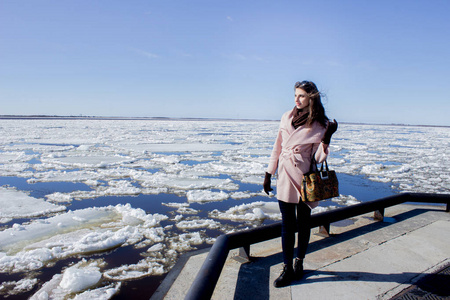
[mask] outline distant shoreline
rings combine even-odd
[[[59,120],[57,119],[64,120],[148,120],[175,121],[179,120],[180,121],[247,121],[251,122],[270,121],[279,121],[277,120],[251,119],[243,119],[221,118],[183,118],[161,117],[132,117],[110,116],[68,116],[46,115],[0,115],[0,119],[26,119]]]
[[[263,121],[272,122],[279,122],[279,120],[259,119],[244,119],[222,118],[183,118],[161,117],[132,117],[110,116],[69,116],[47,115],[0,115],[0,120],[8,120],[6,119],[15,120],[137,120],[170,121],[231,121],[254,122],[259,122]],[[363,125],[397,126],[420,127],[435,127],[450,128],[450,126],[442,125],[420,125],[406,124],[394,123],[390,124],[376,123],[348,122],[338,122],[342,124]]]

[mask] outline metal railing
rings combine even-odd
[[[281,222],[273,224],[243,231],[222,235],[218,237],[210,250],[208,255],[191,286],[186,295],[184,300],[210,299],[213,293],[230,250],[238,248],[241,248],[239,253],[244,259],[249,257],[250,249],[250,245],[276,238],[281,236]],[[310,228],[321,227],[321,233],[328,234],[331,223],[372,212],[375,212],[375,219],[383,220],[385,208],[408,202],[425,203],[447,203],[446,211],[449,212],[450,198],[450,194],[401,193],[397,195],[358,204],[352,206],[339,208],[329,211],[312,215],[310,224]]]

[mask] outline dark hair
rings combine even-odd
[[[316,85],[311,81],[302,81],[300,82],[296,82],[294,88],[295,89],[299,88],[304,90],[308,94],[309,98],[309,116],[306,124],[309,125],[316,121],[324,127],[326,127],[328,119],[325,113],[325,110],[321,101],[321,94],[318,89]]]

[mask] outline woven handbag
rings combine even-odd
[[[301,197],[303,202],[311,202],[328,199],[339,196],[338,180],[336,174],[334,170],[329,170],[328,165],[326,159],[321,165],[320,169],[317,168],[317,164],[313,156],[309,172],[303,175],[303,179],[301,193]],[[312,168],[315,167],[315,170]]]

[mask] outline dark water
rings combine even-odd
[[[170,216],[175,215],[177,208],[169,207],[162,204],[172,202],[187,203],[187,199],[173,194],[161,194],[157,195],[119,196],[109,196],[83,200],[74,200],[70,203],[65,204],[68,210],[74,210],[87,208],[130,203],[133,208],[140,208],[149,213],[158,213]],[[117,248],[108,252],[91,255],[81,255],[57,262],[33,273],[34,277],[39,279],[40,283],[31,291],[18,295],[9,296],[8,299],[27,299],[32,295],[47,281],[55,274],[61,273],[64,267],[77,262],[84,258],[103,258],[110,268],[122,265],[135,263],[141,259],[140,253],[146,249],[135,249],[131,246]],[[356,176],[344,174],[338,174],[340,185],[340,194],[353,196],[361,201],[368,201],[392,195],[397,192],[389,184],[370,181],[362,176]],[[0,185],[7,185],[23,191],[28,191],[32,197],[43,198],[47,195],[56,192],[69,192],[79,190],[89,191],[90,187],[82,183],[58,182],[28,184],[25,178],[11,177],[0,177]],[[155,291],[166,275],[152,276],[137,280],[123,281],[119,293],[112,299],[148,299]],[[190,207],[199,211],[197,216],[201,218],[209,218],[208,213],[214,209],[225,210],[238,205],[260,201],[278,201],[273,197],[256,196],[248,199],[236,200],[231,198],[223,201],[203,203],[190,203]],[[234,228],[245,228],[273,223],[273,220],[265,220],[261,223],[237,222],[222,220],[218,220],[222,225]],[[245,191],[256,192],[262,189],[260,185],[237,182],[240,186],[239,191]],[[21,280],[26,274],[4,274],[0,275],[0,282]],[[2,228],[10,227],[15,223],[26,223],[31,219],[16,219],[7,224],[3,224]],[[207,236],[216,237],[223,233],[218,230],[206,230]],[[325,206],[333,205],[338,206],[334,201],[323,201],[320,205]],[[161,222],[161,226],[174,225],[174,221],[168,220]],[[200,249],[210,247],[208,243],[196,247]],[[172,234],[178,233],[175,225]],[[231,178],[221,174],[220,178]],[[111,282],[106,281],[101,283],[105,285]]]

